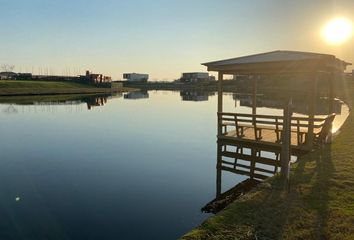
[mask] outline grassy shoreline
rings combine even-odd
[[[93,86],[79,83],[69,82],[61,82],[31,81],[9,80],[0,80],[0,96],[24,96],[47,95],[51,95],[74,94],[105,94],[129,91],[134,90],[131,88],[113,88],[100,88]]]
[[[278,176],[269,179],[264,183],[230,205],[218,214],[210,218],[193,230],[181,238],[185,240],[204,239],[354,239],[354,149],[352,145],[354,141],[354,116],[350,115],[334,142],[306,155],[291,167],[290,190],[285,192],[282,182]],[[338,96],[352,106],[352,99],[354,95],[354,83],[349,81]]]
[[[43,95],[30,95],[8,96],[0,96],[0,104],[33,104],[33,102],[46,102],[75,101],[79,101],[83,99],[83,98],[92,97],[96,97],[109,96],[112,94],[106,94],[94,93],[92,94],[65,94]]]

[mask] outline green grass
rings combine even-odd
[[[10,80],[0,80],[0,96],[8,96],[31,95],[44,95],[67,94],[82,94],[105,93],[111,93],[113,89],[109,88],[97,87],[90,85],[71,82],[66,82],[44,81],[32,81]],[[133,89],[125,88],[115,89],[113,91],[117,92],[126,91],[130,91]]]
[[[186,240],[199,239],[342,239],[354,239],[354,117],[351,115],[332,144],[327,145],[301,158],[291,169],[290,191],[284,190],[283,183],[277,175],[233,203],[220,213],[210,218],[197,228],[193,230],[182,238]],[[345,100],[351,105],[354,94],[354,86],[353,82],[347,82],[340,97]]]
[[[29,89],[34,88],[38,89],[53,88],[61,89],[74,88],[93,88],[93,86],[88,85],[84,84],[69,82],[58,82],[52,81],[54,82],[48,81],[30,81],[10,80],[5,80],[7,81],[2,80],[1,82],[0,80],[0,89],[7,88],[27,88]]]

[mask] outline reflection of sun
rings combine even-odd
[[[324,27],[322,31],[322,34],[324,38],[328,43],[337,45],[343,43],[351,38],[351,37],[353,33],[353,28],[352,23],[348,20],[344,18],[335,18],[337,19],[333,19],[327,23]]]

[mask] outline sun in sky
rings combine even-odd
[[[326,23],[322,30],[322,35],[325,41],[333,45],[339,45],[351,39],[351,38],[353,34],[353,25],[350,20],[343,18],[335,18]]]

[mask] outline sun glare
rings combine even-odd
[[[351,38],[353,34],[353,27],[352,23],[348,20],[343,18],[336,18],[338,19],[333,19],[327,23],[324,27],[322,31],[322,34],[325,40],[330,44],[337,45],[341,44],[345,42]]]

